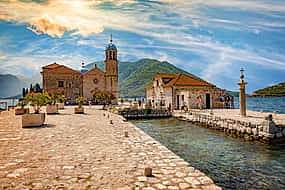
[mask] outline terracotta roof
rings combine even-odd
[[[104,73],[100,68],[96,67],[93,68],[84,73],[81,74],[85,75],[89,73],[94,70],[96,70],[98,72]]]
[[[196,78],[185,74],[173,74],[159,73],[155,75],[154,79],[159,78],[169,78],[170,80],[169,82],[164,85],[164,87],[181,86],[203,86],[214,87],[216,86],[212,84],[205,81],[201,79]],[[149,86],[145,87],[148,88],[149,88]]]
[[[203,80],[200,80],[196,78],[194,78],[188,75],[182,74],[175,74],[175,78],[170,81],[170,82],[165,85],[165,87],[178,86],[204,86],[213,87],[216,86]]]
[[[66,66],[55,63],[42,67],[43,70],[48,69],[45,71],[52,71],[54,69],[58,69],[63,68],[71,72],[76,73],[81,73],[77,71],[70,68]]]
[[[153,88],[153,84],[149,84],[151,85],[148,85],[144,88],[147,89]]]
[[[156,77],[161,78],[175,78],[177,74],[171,74],[161,73],[157,73],[154,78],[158,78]]]
[[[56,63],[54,63],[43,67],[41,68],[45,69],[51,69],[56,68],[60,66],[62,66]]]

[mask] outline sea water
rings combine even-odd
[[[146,120],[133,121],[134,124],[185,160],[190,163],[190,165],[203,172],[214,180],[216,184],[220,186],[224,189],[249,189],[256,190],[260,189],[285,190],[285,143],[273,145],[269,145],[258,142],[249,142],[239,138],[234,138],[215,130],[202,127],[184,121],[180,121],[174,118],[168,119]]]
[[[7,109],[8,106],[14,106],[18,104],[19,100],[17,99],[0,99],[0,109]]]
[[[246,98],[246,101],[247,109],[255,111],[270,112],[285,113],[285,97],[248,97],[250,98]],[[235,108],[239,108],[239,98],[237,97],[235,97]]]

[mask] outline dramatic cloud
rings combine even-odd
[[[53,37],[61,37],[68,28],[66,26],[62,26],[56,23],[50,18],[47,16],[44,17],[39,19],[31,23],[31,24],[32,25],[27,28],[29,29],[37,34],[41,34],[44,33],[49,35]]]
[[[266,69],[281,72],[285,70],[285,47],[284,34],[285,2],[281,1],[251,0],[125,0],[49,0],[43,1],[21,0],[0,0],[0,24],[4,23],[0,33],[0,51],[8,52],[7,57],[1,58],[1,64],[5,61],[6,65],[0,65],[1,69],[10,68],[9,72],[16,68],[20,73],[21,67],[16,67],[24,61],[31,65],[35,62],[40,65],[59,60],[66,64],[77,66],[82,59],[95,61],[104,59],[104,46],[108,40],[106,36],[113,32],[116,44],[119,48],[121,61],[133,60],[148,57],[169,61],[184,69],[188,70],[209,80],[214,83],[221,80],[226,74],[229,79],[235,77],[230,74],[232,69],[241,65],[258,69]],[[24,38],[13,39],[19,29],[28,36]],[[12,33],[4,30],[14,27]],[[36,39],[30,31],[40,36]],[[46,39],[39,46],[39,40]],[[37,46],[33,48],[26,44]],[[39,67],[34,66],[35,71]],[[46,54],[54,56],[47,57]],[[14,47],[18,45],[18,50]]]
[[[104,2],[114,2],[112,1],[86,1],[74,0],[70,1],[66,0],[50,0],[46,2],[41,3],[31,2],[25,2],[18,0],[12,0],[8,1],[0,2],[0,19],[10,21],[12,21],[23,24],[29,24],[28,28],[37,34],[47,34],[53,37],[60,37],[67,31],[71,31],[74,35],[79,34],[85,36],[87,36],[93,33],[101,33],[104,29],[103,23],[107,23],[109,18],[116,18],[113,20],[119,20],[124,18],[127,16],[124,16],[119,13],[114,13],[109,10],[101,10],[95,7]],[[118,5],[122,5],[125,3],[129,3],[132,1],[123,1],[115,3]]]

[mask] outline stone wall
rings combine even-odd
[[[45,70],[42,72],[43,80],[43,86],[44,92],[53,93],[62,93],[65,95],[66,99],[72,102],[75,102],[78,97],[83,95],[83,87],[82,76],[79,72],[73,71],[63,68],[57,68],[59,69]],[[63,81],[63,87],[59,87],[59,81]]]
[[[281,140],[285,140],[285,126],[277,125],[276,126],[275,122],[269,119],[259,123],[254,123],[233,119],[219,117],[209,114],[197,113],[193,112],[185,113],[178,112],[174,112],[172,115],[175,117],[201,125],[206,127],[215,129],[219,130],[236,137],[241,137],[252,141],[256,140],[268,143]]]
[[[104,72],[103,72],[99,69],[98,68],[94,68],[83,75],[83,96],[88,100],[92,100],[94,92],[98,90],[103,91],[105,90],[105,81]]]
[[[160,85],[157,86],[156,82],[153,84],[155,88],[148,88],[146,91],[147,100],[154,100],[153,106],[158,105],[159,105],[161,100],[163,100],[165,104],[166,107],[170,107],[168,106],[171,105],[171,109],[180,109],[183,105],[187,106],[188,109],[195,109],[200,108],[200,104],[201,104],[201,108],[206,108],[206,94],[210,94],[210,107],[213,108],[222,108],[224,107],[224,103],[219,101],[219,97],[225,95],[225,90],[217,89],[206,87],[184,87],[164,88]],[[180,104],[179,108],[178,108],[177,103],[177,95],[179,95],[180,103]],[[184,100],[182,100],[182,96],[184,96]]]

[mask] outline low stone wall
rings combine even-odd
[[[281,140],[285,140],[285,125],[277,125],[270,117],[259,122],[253,123],[235,119],[225,118],[217,116],[210,114],[190,112],[187,113],[175,112],[172,115],[177,118],[195,123],[210,128],[216,129],[227,133],[233,136],[243,138],[247,140],[255,141],[255,140],[264,142],[269,143]]]

